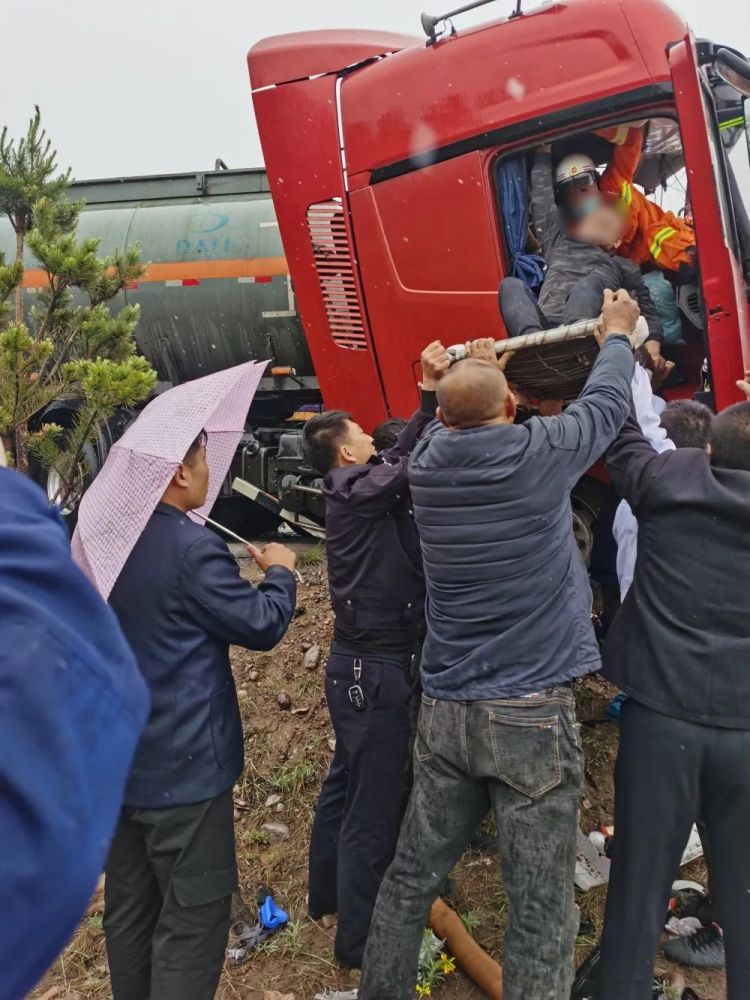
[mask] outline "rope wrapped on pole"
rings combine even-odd
[[[515,337],[496,341],[495,349],[498,356],[509,351],[514,352],[530,348],[536,348],[551,344],[558,344],[572,340],[594,336],[597,330],[599,321],[597,318],[560,326],[546,330],[541,330]],[[447,349],[454,362],[465,359],[465,344],[457,344]]]
[[[505,367],[505,374],[511,384],[528,394],[543,399],[561,399],[570,401],[576,398],[582,389],[598,354],[599,347],[595,336],[600,319],[594,318],[530,333],[494,342],[497,356],[510,352],[512,356]],[[640,347],[650,334],[645,318],[640,316],[630,340],[634,347]],[[466,354],[464,343],[447,348],[454,362],[464,359]]]

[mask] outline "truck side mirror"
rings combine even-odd
[[[750,64],[745,58],[735,51],[725,48],[720,48],[714,58],[713,68],[719,77],[730,86],[746,97],[750,96]]]

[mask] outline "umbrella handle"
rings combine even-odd
[[[247,548],[251,545],[251,543],[220,523],[204,515],[193,512],[197,516],[202,518],[206,524],[208,524],[242,544]],[[304,580],[300,572],[295,568],[293,572],[298,583],[303,584]]]

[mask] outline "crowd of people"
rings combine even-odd
[[[457,365],[438,340],[423,349],[419,410],[407,421],[389,420],[371,437],[344,411],[324,411],[305,423],[306,460],[323,476],[329,585],[335,624],[324,686],[337,746],[315,810],[309,857],[309,915],[315,920],[336,915],[334,957],[342,968],[362,971],[359,1000],[412,1000],[428,911],[486,816],[493,814],[509,907],[502,974],[504,1000],[568,1000],[574,974],[576,841],[585,764],[575,706],[575,681],[598,670],[625,694],[615,778],[615,838],[601,955],[602,1000],[651,1000],[655,957],[672,881],[694,821],[699,823],[726,963],[728,997],[739,1000],[750,991],[750,685],[744,659],[750,652],[750,400],[715,415],[692,400],[663,405],[650,379],[666,366],[659,346],[659,323],[637,264],[644,245],[655,262],[692,265],[688,235],[651,217],[628,180],[613,174],[635,223],[600,198],[599,184],[576,170],[553,186],[549,151],[538,151],[532,177],[535,225],[549,262],[539,302],[514,278],[503,282],[500,306],[512,334],[599,315],[599,354],[578,400],[521,421],[493,339],[475,339]],[[221,976],[236,878],[232,788],[244,769],[242,725],[229,656],[230,645],[268,651],[284,636],[296,608],[295,555],[278,542],[248,550],[265,575],[258,587],[245,580],[223,540],[188,515],[204,505],[210,480],[204,432],[187,449],[104,603],[70,559],[66,529],[35,486],[13,471],[0,469],[0,699],[4,736],[0,1000],[22,999],[69,937],[102,868],[106,871],[104,927],[113,1000],[211,1000]],[[592,588],[571,527],[570,489],[602,456],[620,501],[614,524],[622,602],[601,651],[592,627]],[[635,362],[634,350],[641,313],[648,322],[644,368]]]

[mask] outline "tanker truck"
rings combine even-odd
[[[252,527],[271,522],[282,509],[291,521],[296,510],[320,520],[322,513],[315,488],[304,495],[293,487],[303,482],[299,431],[290,433],[287,421],[302,407],[321,403],[320,388],[298,311],[264,169],[227,170],[219,160],[214,170],[207,172],[73,182],[68,196],[86,204],[78,225],[79,239],[100,238],[102,254],[137,241],[149,265],[145,275],[122,292],[121,301],[140,304],[143,316],[136,332],[138,349],[151,362],[159,377],[156,392],[251,359],[270,361],[248,416],[248,428],[221,494],[228,499],[233,477],[258,486],[266,503],[266,516],[256,509]],[[84,489],[100,469],[111,446],[137,414],[121,410],[107,426],[100,427],[96,442],[86,451],[82,485]],[[74,416],[70,400],[58,400],[39,417],[68,427]],[[30,291],[42,286],[46,278],[28,257],[23,285]],[[58,492],[59,480],[54,469],[36,471],[51,498]],[[0,248],[12,257],[12,234],[6,221],[0,224]],[[72,524],[79,495],[71,499],[65,512]]]
[[[667,395],[701,395],[718,410],[740,399],[735,383],[750,359],[750,224],[729,158],[729,150],[750,132],[750,66],[739,51],[695,38],[662,0],[568,0],[525,11],[520,1],[511,15],[464,31],[459,18],[464,10],[497,2],[478,0],[457,11],[421,17],[422,37],[353,30],[306,32],[265,39],[248,52],[250,87],[267,170],[228,170],[78,183],[71,194],[88,202],[80,220],[81,235],[101,237],[103,251],[139,240],[149,272],[122,296],[143,306],[137,342],[167,386],[253,358],[270,360],[224,492],[232,482],[298,527],[316,528],[323,515],[318,479],[302,462],[300,408],[323,405],[348,410],[368,430],[389,415],[408,415],[417,405],[420,350],[437,337],[447,345],[479,336],[506,337],[497,299],[499,281],[508,274],[524,275],[529,259],[528,173],[536,146],[551,145],[554,162],[571,152],[585,153],[603,169],[623,135],[638,127],[644,140],[632,182],[654,198],[674,180],[687,188],[682,199],[697,235],[695,265],[687,275],[665,273],[679,307],[680,335],[666,350],[681,374]],[[574,525],[584,556],[590,551],[593,524],[607,491],[602,473],[594,468],[573,494]],[[576,373],[581,384],[592,361],[591,345],[574,344],[552,362],[541,354],[529,370]],[[124,412],[102,431],[91,459],[91,475],[132,415]],[[651,241],[643,267],[657,272],[668,223]],[[65,403],[58,403],[49,416],[63,423]],[[26,285],[42,280],[29,261]],[[625,209],[633,190],[629,181],[620,194]],[[10,232],[2,233],[0,247],[10,246]],[[744,139],[736,151],[747,158]]]

